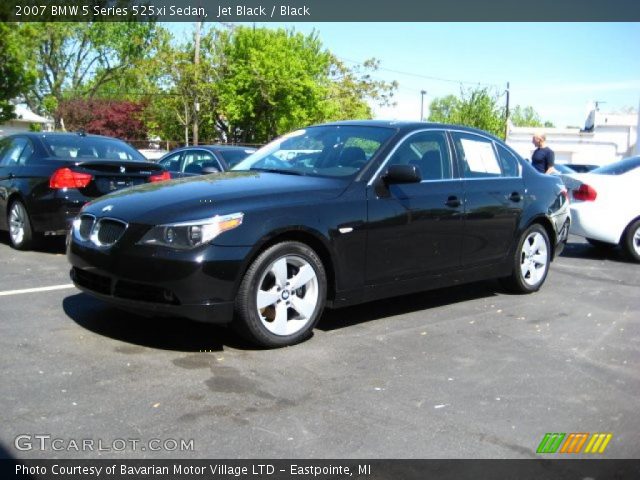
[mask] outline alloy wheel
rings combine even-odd
[[[632,245],[634,249],[637,256],[640,257],[640,227],[636,229],[632,239]]]
[[[522,245],[522,249],[520,255],[520,266],[522,278],[525,283],[530,286],[535,286],[544,279],[549,262],[549,256],[547,244],[542,234],[536,231],[532,231],[525,239]]]
[[[288,336],[300,331],[310,322],[318,306],[319,294],[318,277],[312,265],[302,257],[295,255],[287,255],[277,259],[267,267],[260,280],[256,296],[256,305],[261,323],[272,334],[280,336]]]
[[[10,235],[13,245],[20,245],[23,243],[25,236],[25,224],[27,220],[27,214],[22,205],[18,201],[12,205],[9,216]]]

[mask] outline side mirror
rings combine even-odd
[[[396,184],[419,183],[422,179],[421,174],[417,166],[413,165],[398,165],[396,164],[389,167],[386,173],[383,177],[383,181],[388,185],[392,184]]]
[[[204,167],[202,170],[202,174],[213,174],[220,173],[220,171],[218,168],[214,167]]]

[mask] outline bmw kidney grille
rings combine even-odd
[[[83,241],[90,241],[95,245],[102,248],[107,248],[113,246],[121,238],[128,226],[128,224],[120,220],[109,218],[102,218],[98,219],[92,215],[85,214],[80,216],[79,224],[76,229],[76,234],[79,239]]]

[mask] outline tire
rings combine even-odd
[[[313,249],[303,243],[292,241],[286,241],[272,246],[260,254],[249,267],[241,283],[235,303],[235,316],[232,326],[242,336],[257,346],[272,348],[292,345],[308,338],[321,315],[326,301],[326,275],[324,267],[320,259]]]
[[[636,262],[640,262],[640,219],[637,219],[629,225],[625,231],[621,245],[629,258]]]
[[[508,277],[501,279],[503,285],[509,290],[516,293],[531,293],[539,290],[545,281],[547,276],[551,259],[551,251],[549,239],[546,231],[540,224],[533,224],[524,232],[520,238],[513,261],[514,262],[512,274]]]
[[[586,238],[587,242],[594,247],[602,250],[611,249],[616,247],[616,245],[602,241],[590,238]]]
[[[9,229],[9,237],[11,246],[18,250],[28,250],[32,248],[34,244],[34,235],[29,215],[23,203],[19,200],[15,200],[10,205],[7,215],[7,221]]]

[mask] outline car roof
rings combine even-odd
[[[313,125],[313,127],[326,126],[362,126],[379,127],[392,128],[407,132],[427,128],[432,128],[453,129],[473,133],[477,133],[497,139],[498,138],[488,132],[475,128],[466,126],[431,122],[407,121],[385,120],[347,120]]]
[[[214,144],[209,145],[195,145],[179,147],[173,150],[169,153],[191,149],[198,149],[227,151],[238,150],[256,150],[256,147],[244,146],[236,145]]]
[[[114,140],[126,142],[125,140],[120,139],[116,137],[100,135],[77,132],[19,132],[10,136],[26,136],[32,138],[62,137],[77,137],[96,138]]]

